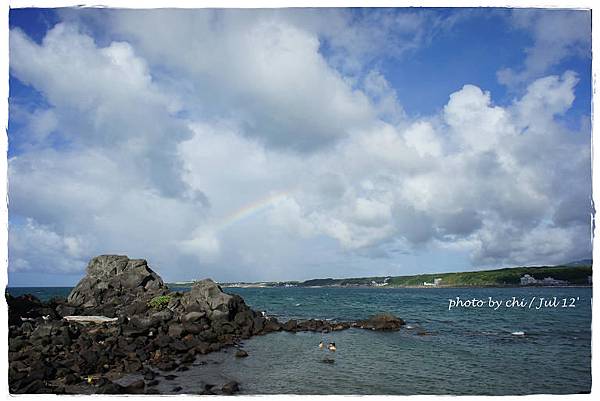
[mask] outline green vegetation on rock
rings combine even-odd
[[[159,296],[155,297],[148,302],[148,306],[154,309],[161,310],[165,308],[169,303],[171,300],[171,296],[167,295],[161,295],[163,296]]]

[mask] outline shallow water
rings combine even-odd
[[[322,335],[318,333],[275,333],[246,340],[242,346],[251,356],[241,359],[234,358],[233,351],[204,356],[188,372],[178,372],[175,380],[161,383],[159,390],[165,393],[178,384],[184,388],[183,392],[198,392],[206,382],[219,383],[232,379],[241,382],[242,392],[248,394],[483,394],[490,395],[588,392],[591,385],[591,288],[583,288],[370,289],[348,288],[229,288],[225,291],[239,293],[253,309],[263,310],[283,321],[292,318],[313,318],[339,320],[357,320],[382,311],[392,312],[406,320],[411,329],[385,333],[354,329]],[[579,298],[574,308],[529,309],[525,308],[501,308],[495,311],[488,308],[448,310],[448,299],[462,298],[499,299],[542,297]],[[321,339],[336,342],[338,351],[334,353],[317,349]],[[28,291],[10,289],[11,293],[17,295]],[[326,357],[336,360],[331,364],[321,362]],[[523,331],[523,336],[510,334]]]

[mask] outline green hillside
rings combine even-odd
[[[542,280],[549,277],[553,279],[568,282],[564,285],[589,285],[588,277],[592,277],[592,265],[579,262],[556,266],[522,267],[506,268],[481,271],[412,275],[408,276],[387,276],[351,278],[334,278],[312,279],[300,282],[296,281],[265,282],[259,283],[220,283],[224,286],[252,286],[275,287],[343,287],[366,286],[391,287],[409,287],[424,286],[424,283],[432,283],[437,279],[441,279],[438,286],[443,287],[461,287],[474,286],[478,287],[487,286],[493,287],[504,286],[519,286],[521,277],[527,274],[537,280]],[[183,283],[171,283],[168,285],[181,286]],[[184,286],[191,285],[192,281],[183,285]]]
[[[303,287],[316,286],[379,286],[394,287],[403,287],[424,286],[424,283],[433,283],[435,279],[441,279],[439,286],[459,287],[468,286],[515,286],[520,285],[520,280],[526,273],[538,280],[542,280],[547,277],[568,282],[569,285],[588,285],[588,277],[592,275],[591,265],[572,265],[503,268],[491,270],[466,272],[427,274],[403,276],[350,278],[337,279],[331,278],[307,280],[296,284]]]
[[[424,282],[433,282],[437,277],[442,279],[441,285],[446,286],[506,286],[519,285],[521,276],[528,274],[539,281],[547,277],[551,277],[557,280],[563,280],[568,282],[573,285],[588,285],[588,276],[592,276],[592,271],[591,266],[543,266],[541,267],[525,267],[507,268],[483,271],[431,274],[393,277],[388,281],[390,286],[414,286],[423,285]]]

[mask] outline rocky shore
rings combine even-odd
[[[167,380],[179,371],[187,370],[198,356],[236,345],[249,337],[280,331],[296,332],[301,331],[329,332],[343,330],[353,327],[371,330],[399,330],[404,324],[403,320],[389,314],[380,314],[366,320],[350,322],[333,322],[311,319],[282,322],[251,309],[240,296],[226,293],[210,278],[194,283],[189,292],[172,292],[144,260],[115,255],[103,255],[93,258],[89,263],[85,276],[66,298],[42,302],[31,295],[13,297],[7,294],[9,314],[9,387],[11,393],[102,394],[157,394],[156,386],[161,378]],[[207,384],[201,394],[233,394],[240,390],[240,383],[231,382],[218,386]],[[126,385],[117,383],[118,379],[132,373],[141,374],[143,378]],[[248,354],[240,348],[235,356],[244,357]]]

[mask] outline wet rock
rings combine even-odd
[[[240,391],[239,384],[235,381],[230,381],[222,386],[221,390],[224,394],[229,395],[235,394],[236,393]]]
[[[236,350],[235,357],[240,358],[248,357],[248,353],[244,350],[242,349]]]
[[[126,386],[125,387],[125,392],[128,394],[141,394],[143,393],[145,388],[145,381],[140,379],[133,382]]]
[[[210,344],[205,342],[200,342],[195,348],[195,352],[199,354],[206,354],[210,352]]]
[[[209,346],[209,352],[214,352],[218,351],[223,348],[223,345],[221,343],[215,342],[216,343],[211,343]]]
[[[126,394],[125,387],[113,382],[109,381],[103,382],[105,381],[103,381],[96,391],[97,394]]]
[[[373,316],[368,319],[356,322],[352,325],[355,327],[379,331],[392,331],[399,330],[406,323],[401,319],[391,314],[387,313],[382,313]]]
[[[156,364],[156,367],[163,371],[171,371],[177,368],[177,365],[175,361],[168,359],[160,361]]]
[[[153,371],[149,369],[148,369],[144,371],[144,373],[143,378],[146,380],[152,380],[156,377],[156,373]]]
[[[337,331],[344,330],[350,328],[351,325],[350,324],[345,322],[340,322],[342,323],[335,323],[331,325],[331,331]]]
[[[175,379],[176,378],[178,377],[175,375],[167,375],[163,377],[166,379],[164,380],[168,380],[171,381]]]
[[[179,392],[183,389],[182,388],[181,386],[177,386],[175,387],[170,391],[175,392]]]
[[[255,317],[253,320],[253,330],[252,328],[253,334],[258,334],[263,332],[264,328],[265,319],[262,317]]]
[[[135,359],[130,360],[128,359],[123,361],[124,365],[124,371],[130,373],[138,372],[142,369],[143,365],[140,360],[136,359]]]
[[[283,330],[288,331],[296,331],[298,324],[297,320],[292,319],[283,324]]]
[[[195,353],[193,349],[189,351],[180,359],[181,364],[182,363],[185,364],[189,364],[194,362],[196,357],[195,358]]]
[[[266,321],[264,326],[263,331],[268,333],[269,332],[280,331],[282,327],[280,323],[275,318],[271,318]]]

